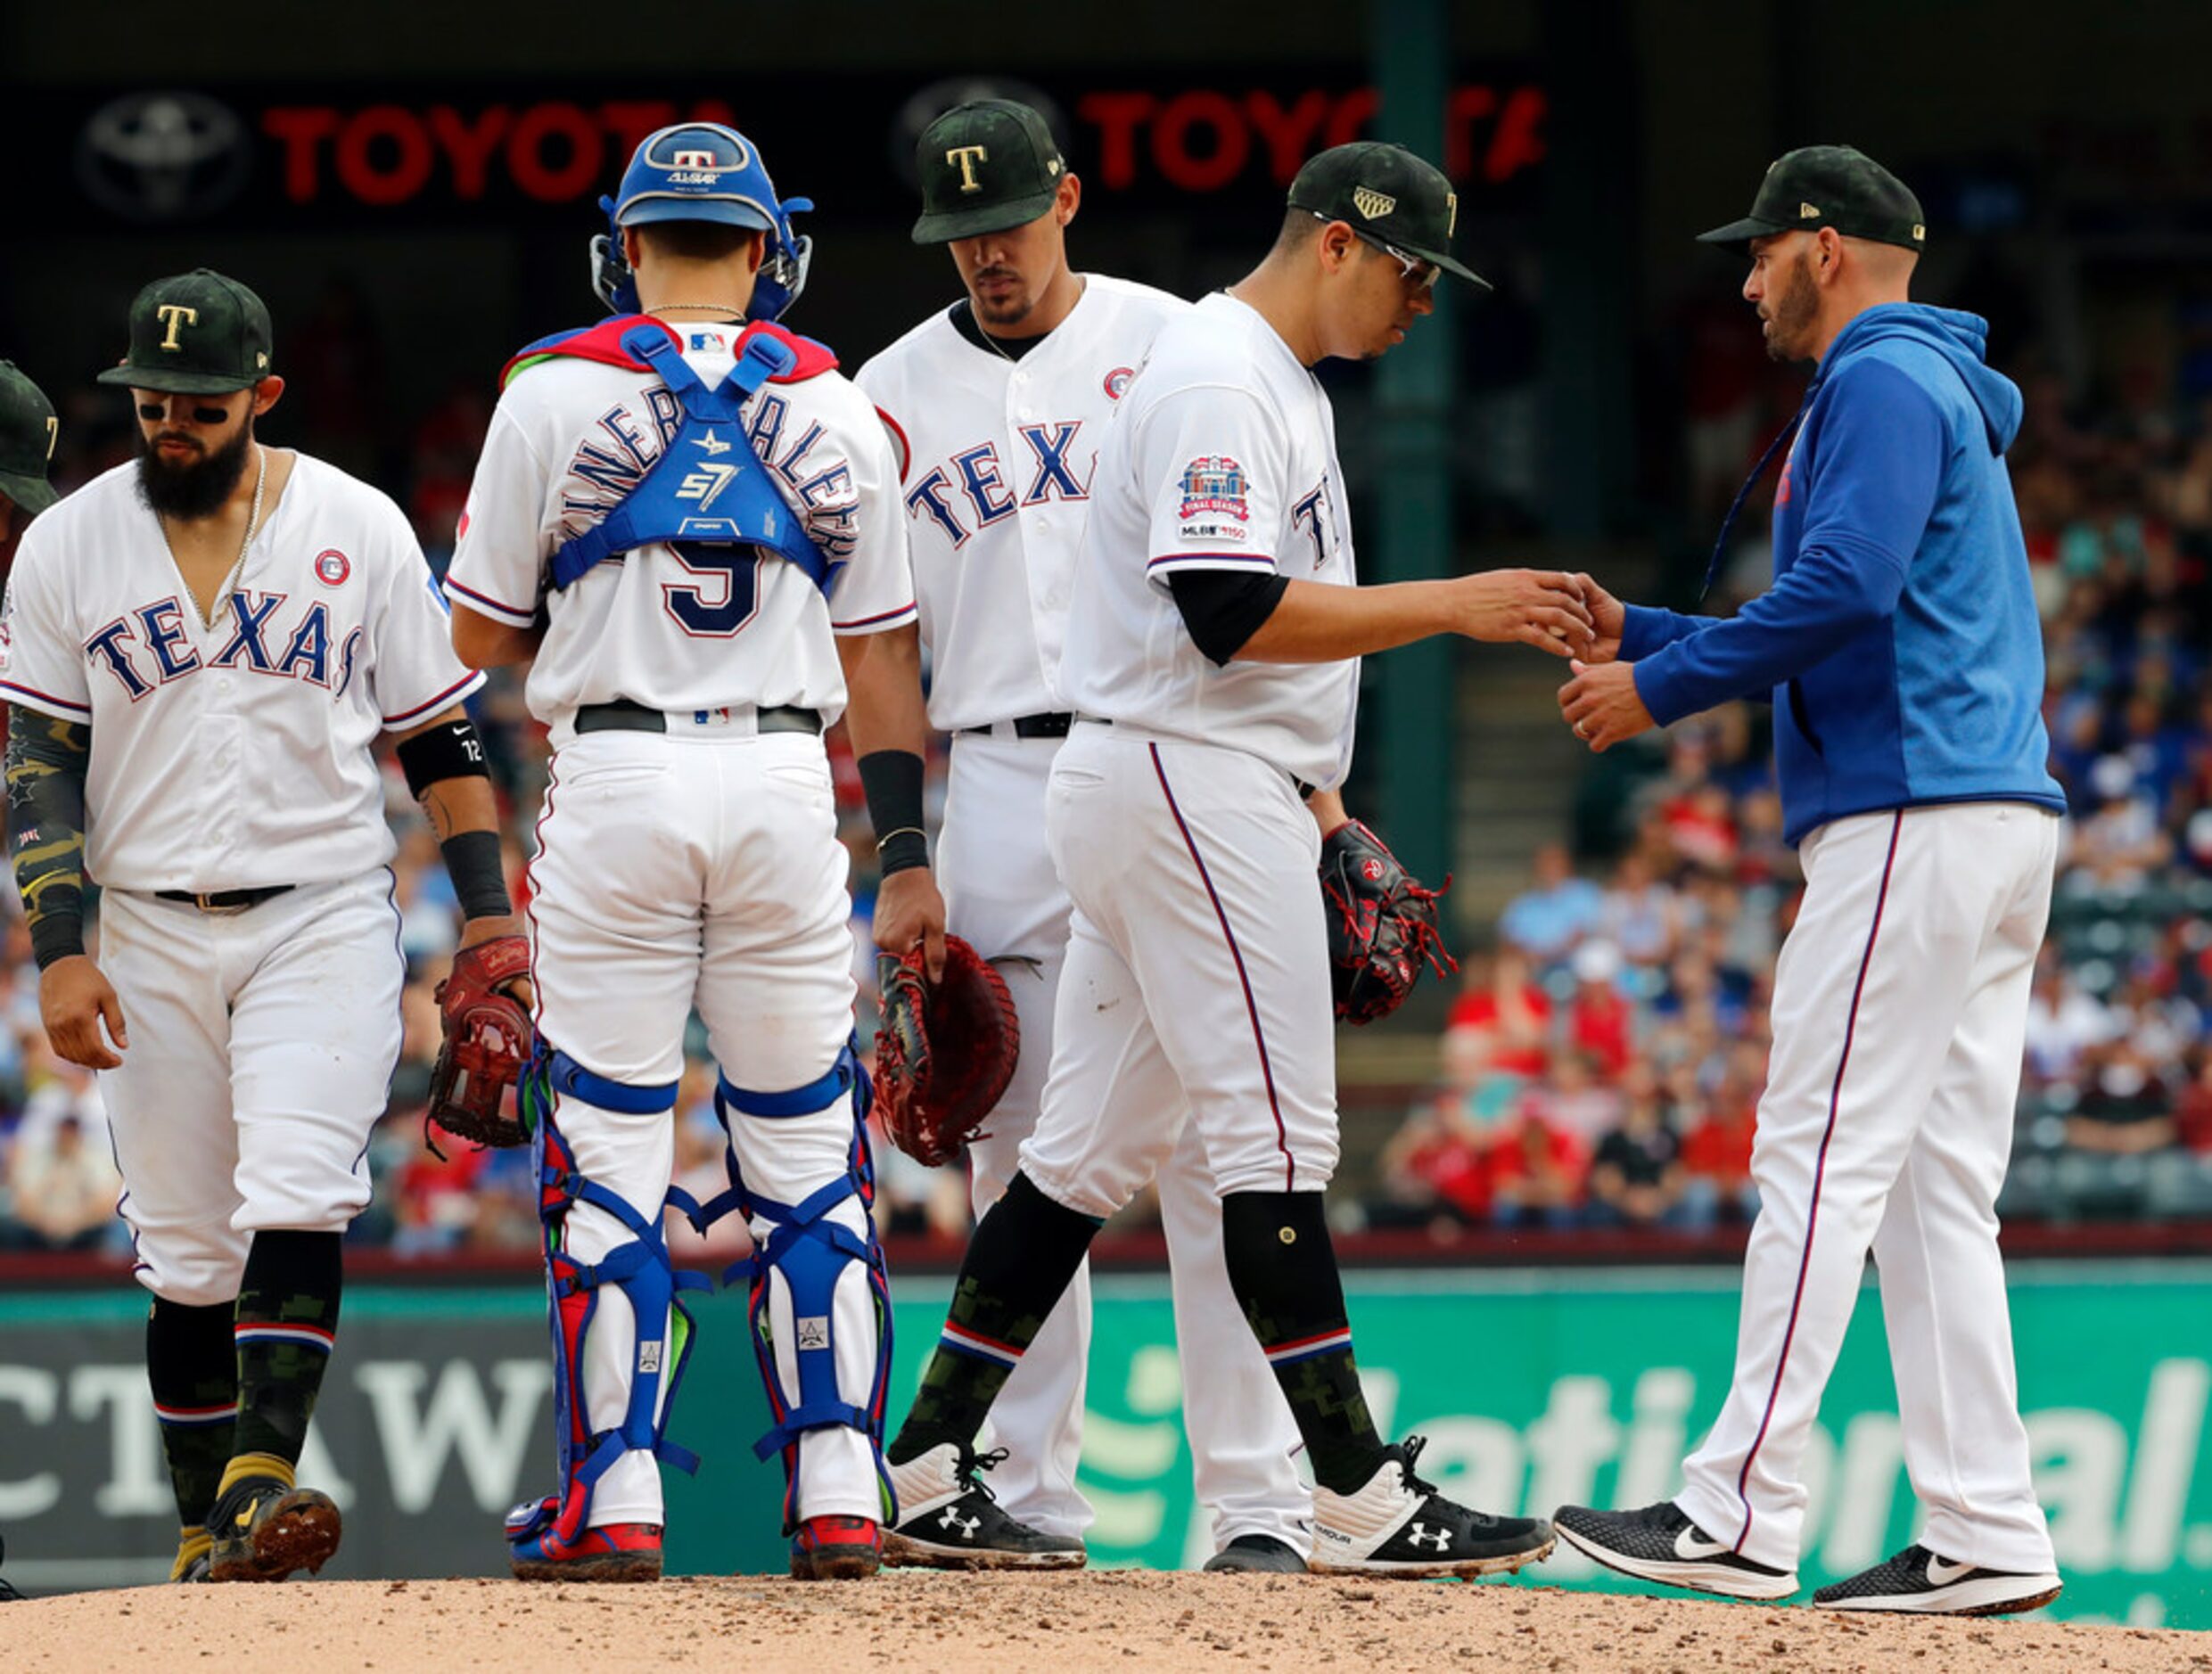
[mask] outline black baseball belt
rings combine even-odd
[[[573,718],[573,731],[579,734],[611,730],[664,734],[670,729],[665,712],[625,700],[580,706]],[[819,713],[814,710],[790,706],[777,706],[755,710],[756,729],[760,734],[796,732],[819,735],[823,729]]]
[[[1016,737],[1023,740],[1064,738],[1067,735],[1076,718],[1067,712],[1046,712],[1015,718],[1009,722]],[[994,724],[984,724],[961,729],[965,734],[991,734],[997,730]]]
[[[155,899],[190,905],[203,913],[221,915],[242,913],[289,891],[296,886],[287,884],[201,892],[174,890],[154,891]]]

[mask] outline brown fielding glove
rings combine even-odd
[[[456,953],[449,975],[435,990],[442,1015],[444,1040],[432,1071],[425,1121],[425,1140],[436,1153],[432,1125],[481,1146],[502,1148],[528,1144],[530,1134],[521,1120],[504,1111],[507,1091],[516,1084],[533,1050],[534,1030],[530,1014],[502,986],[529,975],[530,947],[522,936],[500,936]]]
[[[900,1150],[927,1166],[937,1167],[958,1156],[1003,1095],[1018,1061],[1020,1025],[1012,998],[1002,975],[963,940],[947,935],[943,977],[933,987],[923,975],[920,947],[902,957],[879,956],[882,1017],[876,1040],[875,1100],[889,1137]]]
[[[1357,820],[1349,820],[1324,839],[1320,874],[1326,906],[1336,1018],[1361,1026],[1394,1012],[1410,992],[1426,964],[1441,976],[1459,968],[1442,941],[1436,904],[1451,882],[1448,874],[1442,888],[1431,890],[1411,878],[1375,833]]]

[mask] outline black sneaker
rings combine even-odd
[[[1815,1591],[1814,1604],[1838,1610],[1901,1612],[1968,1616],[2010,1614],[2039,1609],[2056,1600],[2063,1588],[2055,1571],[2005,1572],[1947,1560],[1915,1543],[1880,1564]]]
[[[21,1602],[24,1596],[16,1588],[4,1579],[0,1577],[0,1602]],[[4,1541],[0,1539],[0,1563],[4,1563]]]
[[[1415,1473],[1414,1466],[1427,1441],[1418,1435],[1386,1449],[1376,1472],[1357,1493],[1343,1496],[1320,1487],[1314,1492],[1314,1553],[1309,1567],[1316,1572],[1414,1579],[1509,1572],[1550,1555],[1555,1543],[1551,1526],[1542,1520],[1499,1516],[1471,1510],[1443,1497]]]
[[[1002,1449],[979,1456],[971,1449],[947,1441],[911,1461],[889,1467],[900,1520],[884,1533],[883,1560],[886,1566],[974,1570],[997,1569],[1069,1570],[1082,1568],[1088,1557],[1081,1541],[1047,1534],[1019,1522],[999,1508],[980,1474],[1008,1457]]]
[[[1288,1543],[1271,1536],[1250,1534],[1236,1538],[1201,1567],[1205,1572],[1243,1572],[1308,1573],[1308,1563]]]
[[[1559,1507],[1553,1519],[1560,1535],[1576,1548],[1608,1567],[1644,1580],[1739,1598],[1772,1601],[1789,1596],[1799,1588],[1797,1573],[1756,1563],[1708,1536],[1671,1501],[1631,1511],[1609,1512],[1572,1506]]]

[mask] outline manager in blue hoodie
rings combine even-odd
[[[1818,1590],[1824,1607],[1994,1614],[2047,1604],[2061,1586],[2020,1420],[1994,1205],[2010,1153],[2032,970],[2048,916],[2062,793],[2046,769],[2043,646],[2004,453],[2022,416],[2019,390],[1985,364],[1986,322],[1907,300],[1927,231],[1920,203],[1895,176],[1852,148],[1796,150],[1772,164],[1748,217],[1702,236],[1748,255],[1746,285],[1774,359],[1816,363],[1805,399],[1730,513],[1787,447],[1773,507],[1773,585],[1727,620],[1624,606],[1583,578],[1600,644],[1559,696],[1566,720],[1597,751],[1731,699],[1771,699],[1788,837],[1799,846],[1807,887],[1775,973],[1771,1061],[1751,1168],[1763,1204],[1748,1243],[1733,1384],[1675,1499],[1627,1512],[1561,1507],[1557,1530],[1600,1563],[1646,1580],[1743,1597],[1778,1599],[1795,1593],[1805,1504],[1802,1460],[1871,1252],[1878,1266],[1909,1475],[1927,1518],[1921,1539],[1879,1565]]]

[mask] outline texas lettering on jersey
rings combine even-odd
[[[328,603],[317,599],[301,610],[285,611],[289,595],[239,589],[229,595],[218,615],[229,636],[215,654],[203,660],[185,626],[190,605],[176,594],[144,604],[109,621],[83,643],[91,665],[113,678],[134,704],[160,687],[206,669],[231,669],[304,682],[327,689],[334,701],[345,694],[366,631],[358,625],[346,631],[333,626]]]
[[[957,450],[915,481],[906,493],[905,504],[912,519],[935,524],[956,548],[965,545],[976,529],[999,523],[1023,508],[1054,502],[1087,502],[1097,462],[1095,447],[1079,467],[1075,449],[1084,424],[1080,420],[1023,424],[1016,431],[1027,452],[1011,461],[1002,459],[997,443],[987,441]]]

